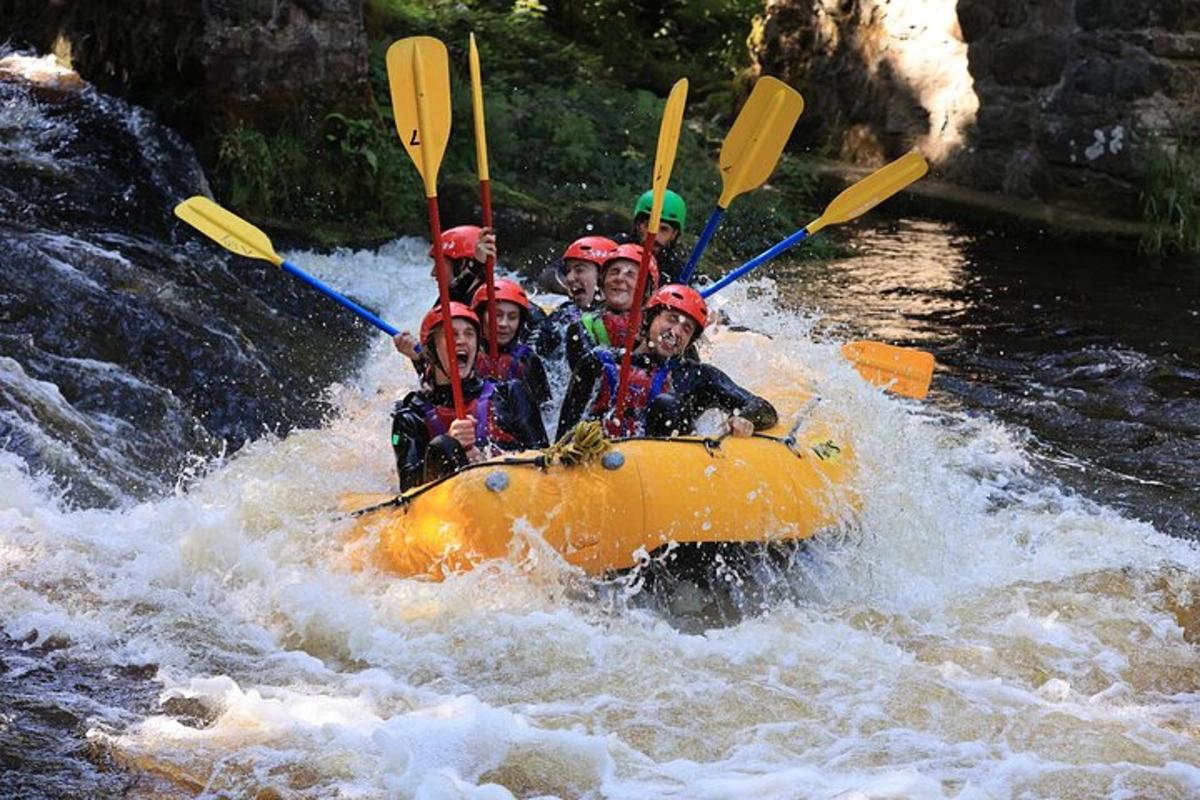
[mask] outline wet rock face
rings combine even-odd
[[[326,410],[318,398],[323,388],[352,368],[367,336],[365,328],[268,264],[234,258],[174,219],[172,208],[179,200],[207,189],[195,156],[179,137],[142,110],[93,91],[71,73],[55,72],[51,61],[0,56],[0,378],[0,442],[36,470],[51,473],[79,503],[108,505],[169,490],[190,462],[223,449],[234,449],[265,431],[317,424]]]
[[[80,3],[39,0],[0,0],[0,26],[16,43],[69,56],[75,69],[102,91],[123,97],[151,110],[195,141],[212,128],[225,128],[238,119],[258,128],[280,127],[306,120],[314,111],[349,110],[365,105],[367,96],[367,46],[360,0],[217,0],[179,3],[166,0],[125,0],[121,3]]]
[[[961,143],[932,157],[941,176],[967,185],[1128,218],[1140,216],[1139,193],[1149,157],[1155,147],[1172,144],[1180,125],[1195,125],[1200,81],[1200,4],[1192,0],[892,0],[784,0],[771,3],[756,56],[762,71],[786,76],[802,88],[817,114],[808,120],[808,137],[815,142],[830,136],[849,155],[872,160],[893,156],[914,145],[925,147],[940,132],[938,106],[950,91],[977,105],[972,117],[961,126]],[[966,78],[930,92],[931,72],[956,70],[956,57],[925,62],[904,56],[908,48],[944,48],[948,36],[965,45]],[[907,9],[919,9],[912,27],[888,23]]]
[[[367,44],[362,15],[362,0],[261,0],[218,0],[208,3],[204,29],[204,57],[210,106],[218,113],[258,123],[297,116],[297,110],[342,108],[367,97]]]

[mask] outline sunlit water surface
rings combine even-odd
[[[0,454],[0,601],[6,633],[35,647],[62,647],[72,660],[114,669],[146,666],[160,686],[145,713],[129,713],[120,694],[95,698],[82,726],[98,752],[137,775],[128,796],[507,798],[809,798],[1195,797],[1200,794],[1200,615],[1200,555],[1194,546],[1077,493],[1031,455],[1029,430],[945,397],[926,403],[899,400],[863,383],[820,332],[842,318],[781,310],[770,284],[735,285],[721,301],[734,319],[774,338],[716,336],[704,354],[754,389],[806,379],[841,416],[859,454],[862,509],[856,525],[794,576],[800,599],[749,610],[743,620],[695,633],[662,614],[596,598],[585,578],[551,557],[496,563],[436,585],[359,569],[338,502],[346,492],[389,490],[395,477],[387,436],[390,404],[414,385],[412,373],[382,336],[363,369],[329,390],[338,413],[322,428],[256,442],[165,499],[118,511],[66,509],[12,458]],[[296,262],[411,327],[429,302],[422,244],[402,240],[374,253],[292,254]],[[871,334],[889,335],[864,309]],[[807,308],[829,307],[818,292]]]

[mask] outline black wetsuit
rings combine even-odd
[[[457,441],[435,429],[453,417],[453,400],[450,385],[412,392],[396,404],[393,412],[392,441],[402,491],[440,477],[466,463],[466,457]],[[487,442],[478,442],[476,446],[508,451],[541,448],[548,444],[540,413],[524,383],[513,381],[493,383],[473,376],[462,381],[463,394],[470,416],[484,397],[488,405],[488,420],[480,420],[476,433],[485,432]],[[430,419],[431,413],[440,410],[440,423]]]
[[[634,414],[645,420],[652,405],[662,407],[659,414],[672,428],[686,433],[691,431],[696,419],[707,409],[716,408],[749,420],[758,432],[777,423],[777,412],[769,402],[740,387],[721,370],[712,365],[635,353],[631,366],[649,378],[643,381],[655,388],[641,398],[643,404]],[[612,364],[620,364],[622,350],[597,348],[580,360],[573,373],[562,408],[556,438],[560,438],[582,419],[596,418],[601,410],[595,408],[598,396],[608,394],[606,406],[613,403]],[[647,421],[647,434],[664,435],[663,431]],[[664,378],[658,375],[665,368]]]
[[[486,265],[470,258],[464,260],[466,264],[461,271],[453,275],[448,288],[451,302],[457,302],[469,306],[475,293],[486,281]],[[440,297],[435,299],[433,306],[440,305]]]
[[[527,340],[542,358],[557,360],[564,356],[563,346],[566,340],[568,328],[579,320],[583,312],[575,305],[574,301],[568,299],[555,308],[549,315],[545,315],[532,330]]]

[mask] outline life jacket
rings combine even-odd
[[[476,356],[475,369],[476,373],[480,378],[504,381],[513,380],[524,380],[528,367],[528,360],[533,354],[532,348],[524,343],[511,343],[506,350],[500,350],[494,362],[486,350],[480,350]]]
[[[638,433],[638,422],[642,414],[657,397],[670,388],[672,362],[668,360],[663,363],[652,373],[635,365],[631,365],[626,392],[625,419],[617,420],[614,413],[619,383],[620,366],[611,351],[598,348],[592,351],[602,365],[604,378],[591,411],[593,417],[603,418],[606,431],[610,436],[632,436]]]
[[[581,315],[580,322],[596,346],[602,347],[625,346],[630,317],[628,312],[623,314],[609,310],[593,311]]]
[[[492,412],[491,401],[496,385],[492,380],[483,380],[483,387],[478,396],[467,403],[464,410],[464,415],[474,416],[476,420],[476,447],[482,450],[492,444],[503,445],[517,445],[517,439],[499,427]],[[450,424],[457,419],[454,406],[439,406],[429,402],[419,395],[413,398],[417,409],[424,419],[430,439],[448,433]]]

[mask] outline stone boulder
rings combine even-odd
[[[208,0],[204,2],[176,2],[172,0],[127,0],[121,3],[75,3],[59,0],[0,0],[0,19],[13,44],[56,54],[102,92],[118,95],[155,112],[162,119],[197,142],[215,128],[227,128],[239,121],[264,130],[309,122],[315,113],[362,110],[368,105],[367,49],[362,0]]]
[[[918,146],[930,158],[936,175],[971,187],[1127,219],[1140,217],[1140,193],[1151,158],[1162,148],[1171,148],[1180,132],[1200,125],[1200,4],[1194,0],[846,0],[771,0],[752,49],[758,73],[779,76],[801,89],[810,105],[797,132],[801,145],[820,146],[854,162],[876,163]]]

